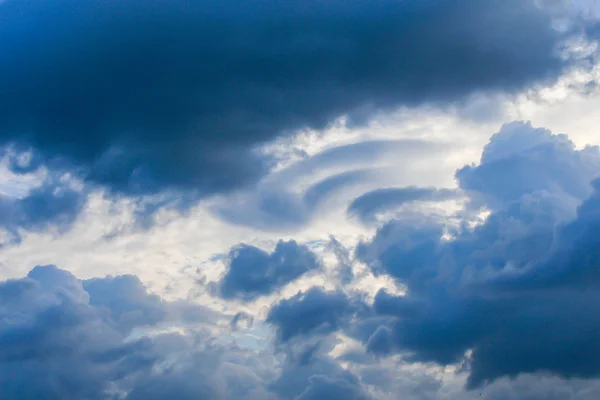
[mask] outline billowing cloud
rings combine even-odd
[[[323,398],[340,399],[367,400],[371,399],[364,386],[356,375],[340,366],[335,360],[325,354],[318,346],[309,346],[309,350],[301,349],[301,357],[294,357],[287,353],[287,360],[278,378],[270,384],[271,389],[280,396],[282,400],[310,400]]]
[[[3,282],[0,286],[1,307],[0,340],[2,347],[0,351],[0,380],[2,387],[0,399],[32,399],[46,397],[60,399],[75,398],[106,399],[112,385],[122,380],[150,370],[156,359],[150,341],[145,339],[125,341],[126,334],[114,328],[101,312],[89,306],[89,294],[83,290],[81,283],[70,274],[54,267],[36,267],[27,278]]]
[[[173,304],[145,291],[138,279],[132,276],[111,277],[80,281],[68,272],[52,266],[37,266],[24,278],[0,282],[0,381],[2,388],[0,400],[49,398],[65,400],[76,398],[112,400],[163,399],[167,398],[224,400],[235,399],[257,400],[312,399],[315,394],[325,393],[338,396],[363,390],[358,380],[325,356],[321,356],[322,367],[287,363],[282,367],[296,379],[290,383],[287,373],[279,373],[273,366],[274,356],[250,349],[244,349],[219,340],[209,332],[214,320],[208,318],[189,324],[179,318],[179,333],[170,332],[161,324],[172,317]]]
[[[219,5],[187,1],[159,3],[85,0],[76,2],[45,0],[8,0],[0,3],[0,145],[12,142],[33,147],[35,158],[58,168],[76,166],[84,178],[122,193],[151,193],[167,188],[190,189],[204,193],[224,191],[257,179],[269,166],[251,150],[257,145],[278,135],[302,128],[321,128],[344,114],[355,124],[366,120],[376,112],[402,105],[443,104],[464,98],[475,92],[495,91],[514,92],[559,77],[571,62],[559,56],[558,48],[568,34],[554,28],[548,8],[536,6],[534,0],[516,1],[437,0],[432,2],[386,0],[377,4],[315,1],[261,2],[230,1]]]
[[[478,393],[466,393],[409,364],[388,363],[358,351],[333,358],[330,353],[340,342],[327,337],[328,333],[353,326],[354,318],[378,328],[375,336],[390,335],[390,349],[398,349],[398,332],[390,315],[405,318],[401,339],[414,350],[414,359],[439,358],[449,353],[449,340],[455,348],[465,347],[485,330],[485,346],[475,348],[471,361],[471,370],[506,375],[511,360],[521,356],[522,366],[531,366],[535,360],[553,361],[552,357],[576,354],[581,358],[561,358],[557,368],[593,368],[598,355],[594,352],[596,312],[589,306],[598,302],[593,292],[568,291],[543,297],[519,296],[509,301],[501,297],[475,302],[471,294],[462,304],[453,296],[410,298],[379,294],[375,301],[376,316],[355,311],[363,308],[345,294],[314,289],[275,304],[268,320],[277,327],[283,354],[240,346],[211,333],[215,314],[191,321],[176,313],[181,307],[147,292],[135,276],[123,276],[78,280],[70,273],[52,266],[35,267],[25,278],[0,282],[0,367],[1,399],[34,399],[46,396],[58,399],[85,398],[105,400],[163,399],[167,398],[225,400],[299,400],[325,398],[367,400],[405,398],[413,400],[434,399],[442,395],[458,400],[480,398]],[[479,392],[490,398],[531,398],[592,399],[599,391],[598,381],[568,380],[531,374],[519,374],[515,381],[500,379]],[[381,320],[389,319],[389,328],[382,328]],[[547,344],[554,344],[550,359]],[[529,327],[537,334],[529,337]]]
[[[285,342],[298,335],[331,333],[341,328],[358,308],[359,304],[357,304],[343,292],[328,292],[318,287],[314,287],[305,292],[301,292],[291,298],[281,300],[272,306],[266,320],[277,327],[279,341]]]
[[[363,339],[369,350],[377,354],[404,353],[412,360],[447,365],[465,362],[469,372],[468,387],[473,388],[505,376],[514,377],[524,373],[550,372],[566,378],[587,378],[600,376],[597,358],[600,350],[593,337],[600,328],[600,320],[595,306],[600,300],[596,287],[597,270],[598,194],[590,182],[599,170],[600,153],[597,148],[575,149],[565,136],[556,136],[525,124],[512,124],[502,128],[485,149],[480,166],[467,167],[458,172],[459,184],[493,212],[484,223],[474,228],[463,226],[453,231],[453,239],[442,239],[445,228],[439,221],[422,220],[420,226],[411,222],[393,221],[381,228],[371,242],[360,245],[356,253],[377,272],[387,273],[407,286],[405,296],[391,295],[382,290],[376,297],[373,307],[377,317],[371,317],[372,323],[363,322],[354,332]]]
[[[225,299],[234,299],[251,300],[261,296],[267,295],[289,283],[297,279],[301,276],[320,267],[318,259],[314,253],[304,245],[300,245],[293,240],[287,242],[279,241],[274,251],[270,254],[256,247],[248,245],[239,245],[230,251],[224,276],[215,286],[216,293]]]
[[[83,289],[87,292],[90,298],[89,302],[91,306],[108,311],[112,320],[116,321],[121,329],[131,330],[134,326],[147,325],[151,326],[163,321],[166,317],[167,311],[165,306],[157,295],[149,295],[141,282],[136,276],[128,275],[114,277],[99,278],[83,281],[82,284]]]
[[[566,202],[575,200],[575,204],[591,194],[590,181],[600,174],[600,150],[596,147],[587,147],[578,151],[566,135],[554,135],[546,129],[532,127],[530,123],[514,122],[503,126],[500,131],[491,138],[490,142],[484,149],[479,166],[467,166],[458,171],[456,176],[461,188],[483,197],[486,205],[491,209],[500,208],[513,201],[519,200],[523,195],[538,192],[546,192]]]
[[[80,212],[86,204],[87,196],[85,192],[57,179],[48,179],[39,186],[31,190],[23,197],[17,197],[0,194],[0,228],[5,232],[5,238],[0,239],[0,246],[17,243],[21,238],[21,231],[46,231],[52,228],[62,232],[68,229],[75,221]]]

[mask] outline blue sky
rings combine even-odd
[[[600,397],[600,241],[599,53],[600,25],[589,0],[385,0],[376,2],[331,0],[126,2],[121,0],[3,0],[0,9],[0,400],[58,399],[121,400],[203,399],[210,400],[472,400],[592,400]]]

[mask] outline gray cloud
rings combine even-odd
[[[153,326],[167,318],[167,308],[158,296],[147,294],[146,289],[138,278],[132,275],[124,275],[122,276],[92,279],[81,282],[83,289],[88,293],[90,306],[108,311],[110,320],[117,322],[117,328],[129,331],[136,326],[145,325]]]
[[[350,372],[341,368],[334,360],[324,354],[315,354],[311,358],[309,363],[302,363],[286,362],[280,376],[270,385],[273,391],[279,395],[283,400],[314,400],[322,398],[362,400],[370,399],[357,376]]]
[[[363,339],[369,351],[377,354],[404,353],[408,360],[437,363],[444,365],[466,362],[469,373],[467,387],[472,389],[504,377],[515,377],[525,373],[551,373],[566,378],[589,378],[600,376],[600,365],[597,361],[600,350],[594,338],[600,327],[596,306],[600,300],[597,285],[597,241],[599,206],[598,183],[589,184],[599,170],[600,154],[597,148],[576,149],[567,138],[523,124],[511,124],[502,128],[485,149],[480,165],[463,168],[457,173],[461,189],[467,190],[476,203],[484,205],[493,211],[483,224],[474,228],[462,226],[453,232],[454,238],[449,241],[440,239],[445,229],[439,221],[423,219],[417,224],[412,221],[392,221],[380,229],[371,242],[360,244],[356,256],[368,263],[375,272],[389,274],[407,286],[407,296],[391,295],[382,290],[376,297],[373,307],[376,317],[371,316],[350,331]]]
[[[321,266],[315,254],[310,251],[306,246],[297,244],[294,240],[286,242],[279,241],[274,251],[270,254],[256,247],[247,245],[239,245],[231,250],[227,262],[227,268],[223,277],[215,286],[216,293],[226,299],[253,300],[260,296],[268,295],[305,274],[317,269]]]
[[[56,178],[52,177],[47,179],[39,186],[33,189],[22,198],[0,195],[0,226],[6,233],[6,239],[0,242],[0,246],[18,243],[21,239],[21,230],[43,232],[52,227],[63,233],[70,228],[87,202],[87,192],[71,187],[68,183],[62,182]]]
[[[276,326],[279,342],[286,342],[297,336],[325,334],[339,330],[346,324],[353,314],[360,310],[361,304],[342,292],[328,292],[316,286],[304,292],[300,292],[291,298],[281,300],[271,306],[266,321]]]
[[[0,309],[0,344],[0,383],[3,389],[0,393],[0,399],[32,399],[44,398],[63,399],[74,398],[107,399],[111,384],[116,384],[126,377],[133,377],[150,369],[156,358],[149,341],[144,339],[126,342],[124,334],[106,322],[100,312],[87,305],[89,297],[77,280],[70,274],[53,267],[36,267],[27,277],[20,280],[6,281],[0,284],[0,297],[4,300]]]
[[[111,400],[163,399],[167,398],[221,400],[264,400],[309,399],[324,393],[339,398],[356,393],[362,400],[364,391],[358,379],[321,352],[309,357],[311,362],[299,364],[287,359],[281,362],[281,372],[275,366],[277,361],[273,353],[244,348],[222,341],[207,330],[213,320],[196,321],[206,324],[194,329],[182,319],[169,321],[177,324],[184,333],[168,333],[161,330],[172,315],[173,304],[145,291],[139,280],[132,276],[111,277],[80,281],[68,272],[52,266],[37,266],[24,278],[0,282],[0,400],[48,398],[62,400],[77,398]]]
[[[235,0],[217,5],[191,2],[132,3],[90,0],[75,3],[44,0],[8,0],[0,3],[0,144],[13,142],[34,147],[37,157],[57,168],[76,166],[86,180],[105,185],[118,193],[150,193],[171,188],[210,193],[229,190],[257,179],[269,166],[250,149],[268,139],[301,128],[321,128],[346,113],[353,123],[362,123],[376,112],[403,105],[446,104],[480,91],[514,92],[559,77],[571,63],[558,57],[557,48],[566,36],[553,28],[548,9],[535,6],[533,0],[517,1],[438,0],[431,2],[385,0],[377,4],[306,1],[248,3]]]
[[[463,392],[452,386],[445,386],[432,374],[420,369],[402,369],[402,364],[390,364],[366,355],[358,363],[356,357],[332,358],[329,354],[339,341],[326,335],[333,329],[351,327],[351,316],[363,317],[368,314],[343,311],[357,307],[338,306],[354,302],[341,293],[312,292],[287,299],[287,305],[272,315],[272,323],[279,324],[295,339],[282,343],[284,354],[272,353],[271,349],[257,350],[222,341],[204,328],[193,329],[182,319],[172,320],[173,304],[146,292],[138,279],[132,276],[112,277],[80,281],[71,274],[52,266],[34,268],[25,278],[0,282],[0,399],[62,399],[82,398],[108,400],[162,399],[166,398],[222,400],[304,400],[321,398],[367,400],[402,398],[413,400],[431,400],[443,395],[451,399],[478,399],[479,394]],[[554,354],[575,349],[563,336],[568,333],[573,340],[597,332],[594,324],[578,325],[578,330],[568,328],[583,321],[594,322],[596,312],[570,314],[561,310],[582,310],[580,303],[594,304],[598,301],[574,291],[561,296],[540,297],[533,303],[527,296],[515,299],[518,307],[509,307],[514,313],[503,314],[502,333],[507,340],[482,347],[482,351],[499,351],[482,358],[474,355],[473,361],[494,359],[511,360],[518,351],[532,359],[547,350],[546,344],[554,343]],[[462,333],[454,323],[456,316],[469,314],[453,297],[438,303],[430,296],[428,304],[435,308],[424,307],[426,302],[416,301],[401,312],[397,306],[408,299],[380,294],[376,300],[377,318],[390,313],[410,319],[406,325],[404,339],[416,345],[436,336],[430,332],[442,332],[455,341]],[[490,399],[549,399],[590,400],[599,393],[598,381],[566,380],[541,375],[521,374],[513,381],[501,378],[479,393]],[[511,330],[513,320],[525,320],[537,335],[523,341],[522,330]],[[591,341],[578,362],[583,366],[598,358]],[[485,330],[492,332],[497,325],[488,326],[497,316],[484,314],[479,320]],[[168,333],[162,330],[169,321],[177,325],[183,333]],[[537,326],[538,322],[548,323],[548,318],[557,323],[545,330]],[[350,370],[343,368],[339,362],[352,361]],[[445,313],[434,312],[443,303]],[[496,369],[505,364],[486,365]],[[567,360],[560,365],[574,365]]]
[[[505,124],[484,149],[479,166],[467,166],[457,171],[456,176],[461,188],[484,198],[486,205],[492,209],[501,208],[512,201],[519,200],[524,194],[545,191],[557,196],[562,196],[566,202],[572,199],[580,201],[590,195],[592,191],[590,181],[600,173],[600,150],[596,146],[578,150],[566,135],[554,135],[546,129],[532,127],[530,123],[514,122],[509,124]]]

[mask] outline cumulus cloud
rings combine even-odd
[[[318,287],[314,287],[305,292],[301,292],[290,298],[281,300],[272,306],[268,314],[266,321],[276,326],[279,341],[285,342],[299,335],[331,333],[343,327],[346,322],[359,310],[360,305],[355,301],[342,292],[328,292]]]
[[[163,399],[167,398],[224,400],[233,399],[249,400],[311,398],[317,394],[327,393],[338,397],[349,393],[362,391],[359,381],[325,356],[321,356],[321,366],[298,365],[284,360],[283,374],[274,367],[274,355],[240,347],[218,340],[209,329],[215,319],[205,318],[200,326],[187,324],[179,318],[180,332],[165,331],[161,323],[172,317],[172,304],[146,292],[137,278],[132,276],[107,277],[81,281],[68,272],[53,266],[37,266],[24,278],[0,282],[0,383],[2,387],[0,399],[37,399],[41,398],[64,399],[81,398],[109,400]]]
[[[482,91],[515,92],[561,75],[570,63],[556,51],[568,34],[554,29],[550,12],[531,1],[438,0],[431,2],[385,0],[379,4],[307,1],[252,3],[233,1],[217,5],[191,2],[138,3],[88,0],[78,2],[41,0],[10,0],[0,3],[0,111],[0,144],[12,142],[33,147],[41,159],[58,168],[77,166],[84,178],[123,193],[151,193],[168,188],[190,189],[204,193],[229,190],[257,179],[269,166],[250,149],[270,138],[302,128],[321,128],[340,116],[349,115],[352,123],[361,123],[378,111],[402,105],[445,104]]]
[[[0,194],[0,227],[5,233],[5,239],[0,239],[0,246],[18,243],[21,238],[22,230],[31,231],[46,231],[53,228],[61,232],[67,231],[75,221],[80,212],[86,204],[87,196],[85,192],[57,179],[47,179],[39,186],[32,189],[24,197],[18,197]]]
[[[129,331],[135,326],[146,325],[155,325],[165,319],[167,315],[166,307],[158,296],[146,293],[146,289],[138,278],[132,275],[125,275],[121,276],[91,279],[82,282],[82,286],[89,296],[89,304],[95,308],[107,310],[110,314],[110,318],[117,323],[119,328]]]
[[[435,375],[405,363],[386,363],[358,351],[355,356],[345,352],[338,359],[330,353],[340,342],[329,337],[328,333],[353,326],[351,316],[364,324],[390,313],[407,319],[403,332],[404,343],[431,350],[431,343],[445,353],[449,339],[458,347],[483,330],[490,333],[481,349],[494,354],[473,355],[472,362],[486,361],[486,365],[470,368],[503,370],[514,357],[522,357],[523,365],[528,366],[538,355],[549,361],[547,344],[554,344],[552,355],[578,354],[584,358],[561,358],[560,368],[593,368],[598,355],[592,351],[597,326],[592,324],[577,325],[579,330],[569,328],[583,322],[595,322],[596,312],[570,314],[562,309],[579,310],[598,301],[575,291],[562,296],[539,297],[537,304],[521,296],[508,306],[505,300],[487,310],[511,309],[500,325],[493,323],[499,315],[466,311],[453,297],[436,304],[444,304],[444,314],[418,300],[401,310],[399,305],[410,298],[379,294],[375,302],[376,314],[371,314],[347,295],[315,289],[275,304],[268,320],[279,329],[278,340],[286,338],[284,353],[238,346],[211,332],[215,315],[191,322],[174,315],[171,303],[147,292],[135,276],[122,276],[79,280],[70,273],[52,266],[35,267],[25,278],[0,282],[0,381],[2,388],[0,399],[81,398],[108,400],[162,399],[167,398],[225,400],[301,400],[325,398],[367,400],[404,398],[414,400],[435,399],[442,395],[450,399],[480,398],[445,384]],[[568,380],[533,374],[520,374],[515,381],[500,379],[484,389],[483,394],[490,398],[557,398],[573,400],[592,399],[598,392],[598,381]],[[589,335],[579,348],[565,340],[565,335],[575,340]],[[471,314],[473,326],[456,326],[456,317],[467,323]],[[549,329],[542,329],[537,322],[546,323],[556,321]],[[526,326],[511,327],[513,321],[528,322]],[[396,335],[395,325],[388,329],[376,329]],[[530,337],[522,333],[529,328],[538,334]],[[493,336],[497,327],[502,327],[502,336]],[[488,360],[506,360],[501,363],[490,364]],[[398,346],[397,338],[391,339],[392,346]],[[351,369],[342,367],[349,360]],[[178,331],[168,330],[174,324]],[[419,352],[418,359],[427,359]]]
[[[436,222],[424,221],[427,223],[420,225],[416,225],[411,222],[393,221],[380,228],[370,243],[360,242],[356,249],[357,258],[371,266],[371,270],[376,274],[384,273],[392,276],[407,284],[413,284],[413,291],[415,285],[422,283],[426,278],[423,274],[431,274],[431,270],[436,268],[438,259],[437,252],[440,245],[439,240],[443,233],[443,227]]]
[[[125,341],[125,334],[109,325],[103,314],[89,305],[89,294],[84,291],[80,282],[67,272],[51,267],[37,267],[25,278],[1,283],[0,290],[2,299],[0,333],[0,340],[3,344],[0,353],[0,378],[2,389],[0,399],[32,399],[46,397],[60,399],[75,398],[108,399],[111,385],[140,373],[149,371],[156,359],[156,355],[152,350],[150,341],[144,340]]]
[[[323,354],[312,354],[309,362],[300,363],[292,361],[286,362],[280,375],[270,386],[283,400],[310,400],[323,398],[340,399],[366,400],[370,399],[364,387],[356,375],[342,368],[331,358]]]
[[[262,296],[270,294],[305,274],[320,268],[320,264],[316,255],[307,247],[292,240],[287,242],[279,241],[274,251],[270,254],[256,247],[248,245],[239,245],[230,251],[224,276],[214,287],[218,295],[226,299],[252,300]]]
[[[374,271],[389,274],[408,287],[406,296],[391,295],[382,290],[376,297],[373,306],[376,315],[353,332],[361,337],[370,351],[377,354],[404,353],[410,360],[444,365],[466,363],[469,372],[468,387],[473,388],[505,376],[514,377],[524,373],[549,372],[567,378],[598,376],[598,348],[593,337],[600,327],[596,306],[599,300],[596,286],[598,192],[590,182],[599,170],[600,153],[597,148],[575,149],[565,136],[558,136],[522,123],[515,123],[503,127],[486,148],[479,166],[466,167],[457,173],[459,184],[493,212],[483,224],[472,228],[464,225],[454,229],[452,240],[442,239],[445,227],[438,221],[421,220],[421,225],[394,220],[378,230],[373,240],[358,247],[357,256],[369,264]]]
[[[590,181],[600,173],[600,150],[596,147],[587,147],[578,151],[566,135],[554,135],[546,129],[532,127],[530,123],[514,122],[503,126],[501,130],[493,136],[488,145],[484,149],[479,165],[465,167],[456,172],[456,176],[461,188],[483,197],[486,205],[492,209],[501,208],[512,201],[516,201],[526,194],[545,191],[552,195],[562,197],[566,202],[573,198],[577,203],[591,194]]]

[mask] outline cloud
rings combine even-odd
[[[295,337],[301,335],[325,334],[333,332],[341,328],[358,309],[359,305],[342,292],[328,292],[318,287],[314,287],[305,292],[300,292],[291,298],[281,300],[273,305],[268,314],[266,321],[276,326],[279,342],[286,342]]]
[[[216,293],[226,299],[239,299],[248,301],[272,293],[305,274],[320,268],[319,260],[306,246],[298,244],[292,240],[287,242],[279,241],[274,251],[270,254],[256,247],[247,245],[239,245],[230,251],[225,274],[215,286]]]
[[[331,379],[325,376],[316,375],[310,378],[310,385],[306,388],[304,392],[295,398],[295,400],[316,400],[325,398],[335,400],[366,400],[370,398],[355,381],[341,380],[337,380]]]
[[[594,145],[578,151],[566,135],[553,135],[549,130],[541,128],[533,128],[530,123],[520,122],[505,124],[484,149],[479,166],[467,166],[457,171],[456,177],[462,189],[472,191],[483,198],[489,208],[501,208],[512,201],[518,200],[525,194],[542,191],[546,191],[554,195],[563,197],[567,201],[571,198],[579,202],[591,194],[590,181],[600,173],[600,150]]]
[[[485,389],[485,395],[491,400],[536,400],[540,399],[557,400],[561,399],[578,400],[593,400],[598,394],[598,381],[582,380],[565,380],[550,376],[522,375],[521,377],[512,380],[504,379],[499,381]]]
[[[296,340],[283,343],[283,354],[241,347],[211,332],[212,318],[204,320],[205,325],[190,324],[183,319],[172,320],[171,303],[145,291],[136,276],[124,276],[79,280],[68,272],[52,266],[37,266],[24,278],[0,282],[0,367],[1,399],[33,399],[47,397],[55,399],[86,398],[104,400],[161,399],[165,398],[225,400],[305,400],[322,398],[368,400],[402,398],[414,400],[436,399],[443,395],[451,399],[477,399],[479,394],[462,392],[429,371],[403,361],[399,364],[365,356],[361,362],[351,362],[348,370],[342,363],[357,359],[342,356],[338,359],[330,354],[341,342],[326,335],[336,328],[351,327],[351,317],[365,315],[349,311],[350,296],[316,288],[287,300],[270,318]],[[491,313],[470,312],[475,308],[457,304],[457,298],[416,300],[402,311],[398,306],[411,298],[379,294],[375,302],[378,318],[387,313],[406,318],[402,338],[413,346],[435,343],[442,350],[447,344],[437,333],[459,345],[483,330],[492,334],[485,336],[485,345],[475,349],[471,362],[489,361],[472,369],[488,371],[504,370],[515,357],[522,357],[520,365],[529,366],[539,356],[575,354],[579,357],[561,359],[558,368],[593,368],[598,355],[594,350],[597,315],[592,305],[598,303],[595,292],[572,291],[557,295],[553,292],[532,302],[527,295],[507,301],[500,298],[489,299]],[[491,399],[522,398],[592,399],[598,392],[598,381],[566,380],[545,375],[521,374],[514,380],[499,379],[479,392]],[[461,321],[470,320],[475,330],[456,326],[457,315]],[[507,310],[499,324],[495,310]],[[477,356],[477,351],[493,353]],[[442,303],[445,313],[438,312]],[[470,313],[478,318],[467,318]],[[399,331],[388,330],[393,335]]]
[[[524,301],[519,301],[518,297],[503,302],[513,308],[521,308],[517,312],[510,310],[497,316],[495,320],[503,320],[504,324],[500,326],[488,337],[479,339],[474,351],[471,363],[471,373],[468,383],[470,387],[478,386],[488,380],[493,380],[503,376],[513,377],[524,372],[533,372],[549,371],[565,378],[585,378],[598,377],[600,373],[600,366],[597,361],[600,350],[593,337],[600,327],[600,320],[595,306],[600,299],[599,293],[578,293],[573,291],[565,293],[553,292],[527,296]],[[538,332],[529,336],[523,332]]]
[[[416,226],[412,221],[407,222],[401,221],[393,221],[378,229],[376,235],[370,243],[360,242],[356,249],[356,257],[371,266],[371,270],[376,274],[386,273],[413,287],[422,284],[431,273],[431,269],[437,268],[439,240],[443,233],[443,227],[436,223],[430,223]]]
[[[210,330],[211,320],[203,321],[209,325],[191,325],[182,320],[177,320],[178,332],[166,330],[162,323],[168,320],[172,304],[146,292],[137,278],[132,276],[111,277],[80,281],[70,273],[53,266],[37,266],[24,278],[0,282],[0,399],[18,399],[30,400],[42,398],[63,399],[82,398],[104,400],[162,399],[167,398],[221,400],[237,399],[262,400],[311,399],[320,394],[365,399],[364,390],[356,377],[343,369],[331,358],[320,352],[310,363],[300,364],[285,359],[279,366],[273,354],[237,346],[213,335]]]
[[[0,281],[0,400],[49,398],[103,400],[176,399],[307,400],[316,399],[385,400],[551,399],[590,400],[600,393],[598,233],[600,225],[600,149],[575,147],[567,137],[520,122],[504,125],[485,148],[479,162],[456,171],[457,190],[430,187],[425,152],[441,167],[470,156],[470,148],[446,158],[449,146],[414,140],[378,140],[329,148],[276,172],[268,145],[306,129],[318,132],[340,120],[350,129],[403,106],[406,112],[446,109],[452,120],[500,117],[502,101],[557,80],[581,66],[573,57],[564,57],[564,42],[581,34],[597,35],[598,22],[564,31],[554,28],[558,1],[518,0],[385,0],[374,3],[331,0],[193,2],[189,0],[154,2],[31,0],[0,0],[0,163],[23,185],[0,198],[0,241],[13,244],[30,231],[30,247],[15,247],[5,254],[6,275],[12,275],[25,264],[48,263],[67,254],[87,278],[101,261],[112,271],[135,270],[142,251],[150,263],[172,265],[156,286],[167,286],[169,299],[197,284],[188,273],[216,279],[206,253],[242,241],[250,231],[259,243],[273,239],[267,232],[234,228],[228,222],[264,230],[293,229],[299,241],[280,241],[272,252],[244,244],[230,248],[223,275],[205,291],[194,286],[186,300],[168,300],[148,291],[135,274],[81,279],[54,266],[37,266],[21,279]],[[354,247],[358,227],[343,212],[367,222],[396,208],[408,209]],[[422,204],[455,199],[460,194],[471,201],[449,217],[420,213]],[[402,130],[430,138],[453,131],[426,112],[427,128],[417,133],[411,116]],[[206,195],[214,195],[193,212],[203,220],[202,240],[190,232],[197,228],[197,218],[172,217],[166,206],[188,209]],[[132,218],[148,227],[159,209],[164,229],[140,233],[126,228]],[[50,233],[67,231],[84,208],[86,219],[73,234],[55,241]],[[84,243],[109,231],[131,233],[130,237]],[[279,294],[308,282],[326,283],[284,298]],[[334,231],[338,240],[311,237],[316,228]],[[310,154],[317,147],[310,136],[304,144]],[[143,276],[158,277],[143,261]],[[482,138],[467,138],[469,146]]]
[[[232,331],[235,331],[241,329],[251,329],[255,318],[250,314],[245,312],[238,312],[231,321],[230,324]]]
[[[246,354],[241,350],[217,343],[210,345],[195,345],[192,341],[180,336],[176,336],[163,343],[159,343],[162,352],[168,356],[166,367],[157,369],[155,373],[147,375],[137,381],[135,387],[126,395],[125,400],[161,400],[167,398],[175,398],[185,400],[201,399],[218,400],[240,399],[245,400],[278,400],[265,387],[266,376],[262,375],[260,369],[260,355],[251,352]],[[201,336],[197,340],[209,339]],[[253,362],[251,357],[259,358]]]
[[[444,147],[438,143],[421,140],[403,139],[405,140],[371,140],[335,146],[296,162],[282,170],[267,175],[254,189],[240,193],[235,196],[222,199],[213,207],[216,214],[230,223],[255,227],[265,230],[280,230],[296,228],[307,225],[320,212],[327,211],[328,201],[345,197],[356,191],[360,192],[377,186],[385,172],[390,172],[393,168],[384,168],[385,162],[396,161],[400,156],[406,162],[419,158],[426,152],[438,154]]]
[[[343,189],[346,187],[362,183],[370,178],[374,178],[376,174],[374,170],[355,170],[342,173],[326,178],[309,187],[305,192],[303,200],[309,209],[314,209],[330,196]]]
[[[350,372],[341,368],[333,359],[320,353],[311,358],[310,363],[302,363],[286,362],[280,375],[270,386],[274,392],[278,394],[282,400],[309,400],[325,398],[340,399],[366,400],[370,398],[361,384],[357,376]]]
[[[129,331],[136,326],[145,325],[153,326],[164,320],[167,315],[167,308],[158,296],[146,293],[146,289],[138,278],[132,275],[121,275],[123,276],[90,279],[82,282],[83,289],[90,295],[89,304],[95,308],[107,310],[110,314],[110,319],[116,322],[119,328]]]
[[[506,289],[527,291],[566,288],[577,290],[593,290],[599,281],[600,277],[597,268],[599,259],[598,246],[598,233],[600,229],[600,180],[593,181],[594,193],[577,208],[577,217],[571,221],[566,222],[557,227],[551,252],[544,258],[522,270],[514,271],[501,271],[489,279],[489,285],[500,290]]]
[[[0,240],[0,246],[18,243],[21,239],[21,230],[42,232],[54,228],[59,232],[64,232],[70,228],[85,205],[87,200],[87,193],[81,189],[75,188],[67,182],[62,182],[57,179],[51,178],[45,180],[41,185],[32,189],[23,197],[15,197],[0,194],[0,226],[6,233],[6,240]]]
[[[45,0],[10,0],[0,3],[0,145],[12,142],[34,147],[37,158],[56,168],[75,168],[87,181],[102,184],[116,192],[132,194],[151,193],[167,189],[190,190],[204,194],[227,191],[256,180],[268,170],[268,162],[252,150],[258,145],[279,135],[305,128],[319,129],[346,114],[354,124],[368,120],[374,113],[402,105],[443,104],[463,99],[476,92],[489,91],[515,92],[560,76],[571,63],[558,56],[557,48],[567,36],[554,28],[548,9],[535,6],[533,0],[517,1],[438,0],[431,2],[385,0],[374,6],[364,3],[300,1],[251,4],[237,0],[217,5],[187,1],[159,3],[85,0],[76,3]]]
[[[423,188],[415,187],[407,187],[405,188],[390,188],[378,189],[368,192],[353,200],[348,209],[348,214],[357,216],[361,221],[366,222],[372,221],[378,213],[384,212],[401,206],[407,203],[422,201],[437,202],[456,198],[460,195],[457,191],[449,189]]]
[[[576,149],[568,139],[521,123],[506,125],[490,141],[483,154],[480,165],[467,167],[457,173],[461,188],[469,191],[472,198],[493,211],[483,224],[470,228],[466,223],[450,229],[452,240],[441,239],[448,226],[438,220],[392,221],[380,229],[371,241],[357,246],[357,257],[367,263],[375,273],[388,273],[407,287],[407,295],[392,295],[380,290],[373,304],[374,314],[349,331],[364,342],[368,350],[376,354],[402,353],[407,360],[452,365],[464,364],[468,373],[467,387],[472,389],[505,377],[513,378],[522,374],[551,373],[564,378],[588,378],[600,376],[600,364],[596,361],[600,350],[593,337],[600,328],[597,305],[600,299],[597,287],[597,237],[600,207],[597,181],[589,184],[597,173],[600,156],[597,148]]]
[[[87,304],[89,297],[79,282],[70,274],[53,267],[36,267],[25,279],[1,282],[0,287],[0,297],[4,300],[0,309],[0,340],[2,344],[0,352],[0,381],[2,388],[0,399],[31,399],[47,397],[59,399],[74,398],[106,399],[111,385],[128,376],[132,377],[152,367],[156,356],[146,340],[126,342],[124,335],[107,323],[101,314]]]

